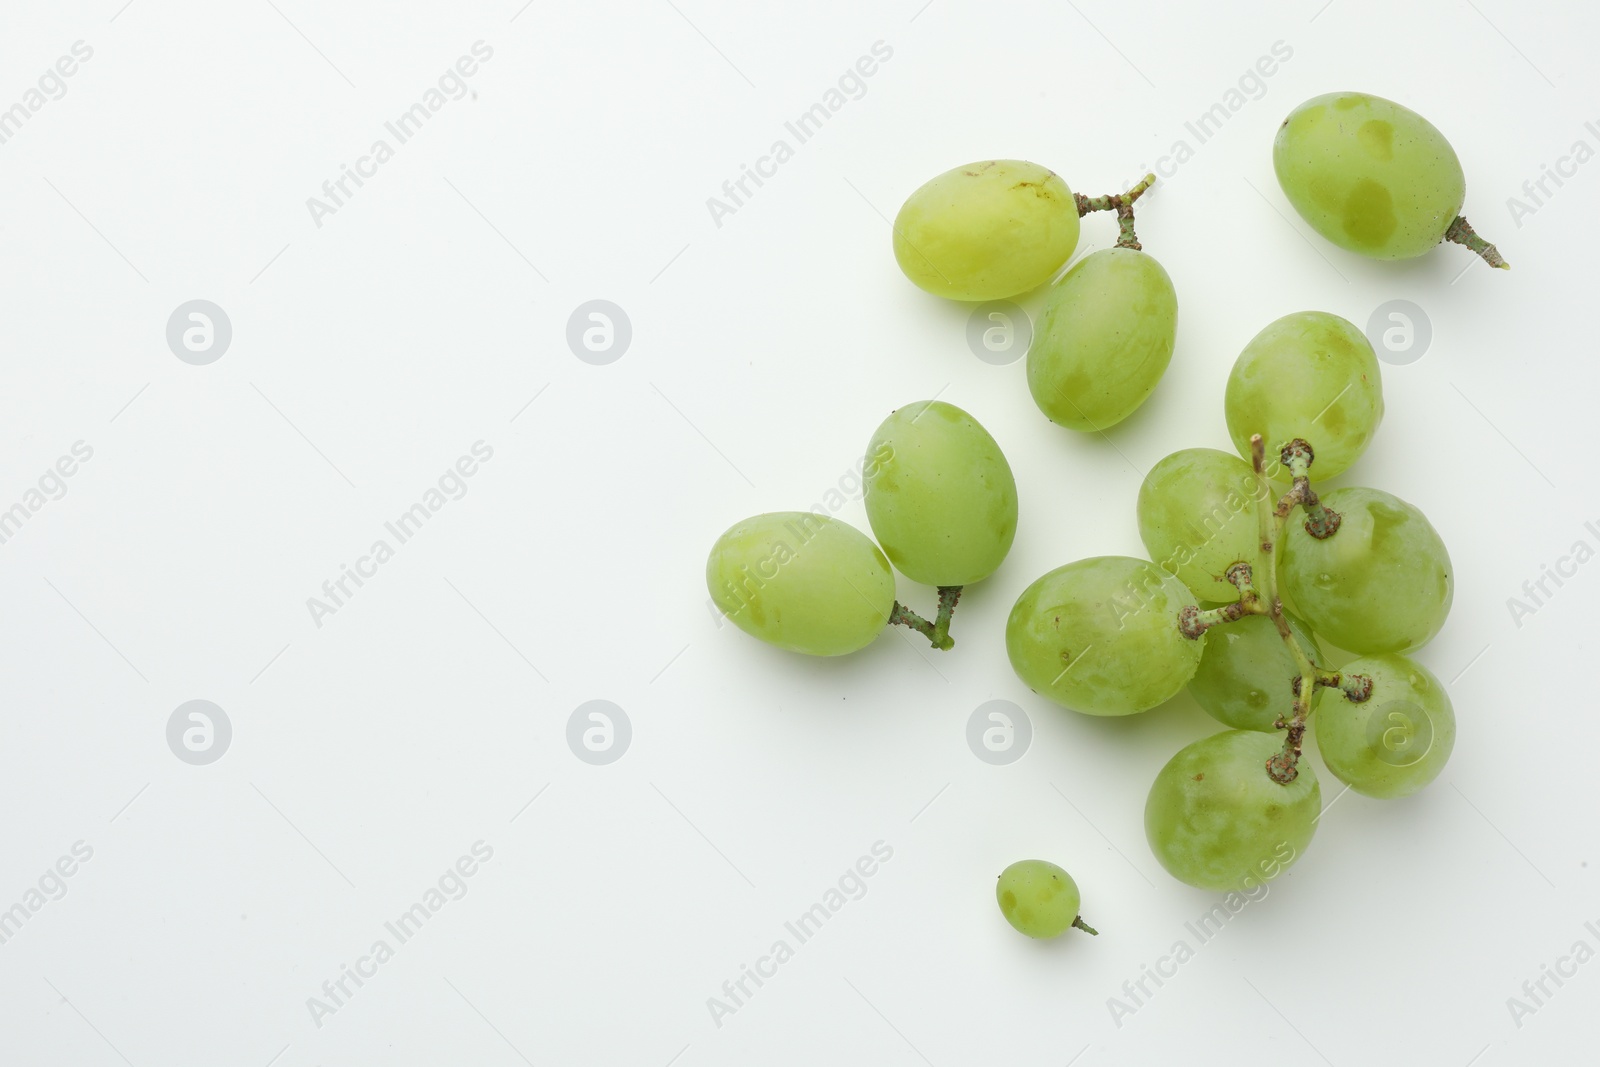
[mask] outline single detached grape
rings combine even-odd
[[[1051,290],[1027,357],[1028,384],[1036,404],[1052,421],[1079,431],[1099,431],[1124,420],[1150,396],[1171,360],[1176,335],[1177,301],[1170,277],[1153,257],[1132,248],[1114,247],[1092,253],[1073,267]]]
[[[1249,457],[1251,435],[1262,434],[1272,476],[1288,480],[1288,470],[1277,462],[1282,448],[1297,438],[1308,442],[1314,449],[1313,481],[1329,478],[1347,469],[1364,452],[1384,413],[1379,366],[1369,341],[1353,323],[1326,312],[1307,311],[1287,315],[1268,325],[1249,342],[1233,366],[1226,385],[1225,412],[1230,436],[1241,456]]]
[[[1164,457],[1147,474],[1138,493],[1137,516],[1140,535],[1152,559],[1166,572],[1176,574],[1200,600],[1222,602],[1238,600],[1239,590],[1225,579],[1226,571],[1236,562],[1249,563],[1255,576],[1263,576],[1268,563],[1261,553],[1256,503],[1261,490],[1251,467],[1238,457],[1213,449],[1191,448]]]
[[[1265,762],[1282,748],[1282,736],[1235,730],[1216,734],[1181,749],[1158,773],[1147,800],[1145,818],[1146,836],[1156,857],[1170,874],[1191,886],[1218,891],[1239,890],[1271,879],[1298,860],[1313,836],[1320,809],[1320,789],[1309,759],[1299,760],[1297,777],[1285,786],[1269,777]]]
[[[1290,715],[1293,697],[1292,684],[1298,668],[1271,618],[1252,614],[1232,623],[1216,626],[1207,632],[1201,662],[1188,687],[1190,693],[1205,711],[1220,722],[1235,729],[1275,733],[1278,717]],[[1292,633],[1308,651],[1316,648],[1311,632],[1301,621],[1285,614]]]
[[[1450,557],[1440,536],[1418,508],[1384,491],[1361,487],[1345,487],[1322,494],[1322,504],[1343,516],[1337,532],[1322,541],[1311,536],[1300,521],[1289,521],[1280,570],[1281,580],[1305,621],[1318,634],[1339,647],[1358,653],[1403,652],[1418,648],[1440,631],[1454,597]]]
[[[1175,622],[1181,609],[1198,603],[1183,583],[1146,561],[1116,555],[1080,560],[1047,573],[1023,591],[1009,615],[1006,632],[1007,651],[1014,670],[1030,688],[1057,703],[1083,713],[1106,716],[1135,714],[1159,705],[1180,691],[1197,669],[1204,642],[1183,637]]]
[[[1392,653],[1356,658],[1343,668],[1344,675],[1365,675],[1373,681],[1369,698],[1354,704],[1337,687],[1320,689],[1313,718],[1318,747],[1331,773],[1359,793],[1378,798],[1395,798],[1413,794],[1437,778],[1452,752],[1456,729],[1452,705],[1443,686],[1430,671],[1407,657]]]
[[[1002,914],[1015,929],[1029,937],[1037,939],[1054,939],[1076,924],[1090,934],[1098,933],[1080,921],[1080,892],[1072,877],[1057,865],[1041,860],[1023,860],[1010,865],[999,875],[996,894]]]
[[[936,400],[905,405],[891,414],[879,427],[868,445],[869,460],[865,474],[865,504],[871,528],[892,564],[911,580],[937,586],[962,586],[988,577],[1005,558],[1015,535],[1019,504],[1013,474],[997,443],[973,417],[956,406]]]
[[[707,563],[707,583],[713,602],[740,629],[766,642],[788,650],[819,656],[843,655],[867,646],[886,627],[895,599],[895,583],[886,557],[868,537],[845,522],[810,512],[778,512],[754,516],[731,527],[714,544]]]
[[[1071,256],[1079,240],[1079,213],[1072,192],[1060,177],[1038,164],[1015,160],[995,160],[974,163],[945,172],[917,189],[901,208],[892,227],[895,258],[906,276],[925,291],[949,298],[972,301],[998,300],[1029,291],[1048,281]]]
[[[1443,134],[1419,114],[1391,101],[1365,93],[1343,92],[1318,96],[1296,107],[1280,127],[1274,140],[1273,165],[1280,184],[1296,211],[1325,238],[1343,248],[1377,259],[1405,259],[1422,255],[1439,244],[1462,208],[1465,192],[1464,174],[1455,152]]]

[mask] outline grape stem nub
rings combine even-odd
[[[1082,918],[1081,913],[1073,921],[1072,926],[1085,932],[1091,935],[1098,936],[1098,931],[1087,924]]]
[[[924,635],[935,649],[948,650],[954,647],[954,640],[948,633],[954,610],[962,592],[962,586],[939,586],[938,591],[939,598],[938,611],[935,621],[930,622],[908,607],[895,600],[888,619],[888,625],[904,625]]]
[[[1073,195],[1080,217],[1094,211],[1112,210],[1117,214],[1119,222],[1119,236],[1116,242],[1116,247],[1142,250],[1142,246],[1137,237],[1134,226],[1133,204],[1156,180],[1154,173],[1147,173],[1141,181],[1122,194],[1109,194],[1092,198],[1079,193]]]
[[[1457,215],[1444,233],[1444,240],[1460,244],[1482,257],[1490,266],[1502,269],[1510,269],[1509,265],[1503,258],[1494,245],[1477,235],[1469,222],[1464,217]]]
[[[1240,600],[1211,609],[1202,610],[1192,605],[1181,609],[1179,616],[1179,628],[1183,636],[1192,640],[1197,639],[1214,626],[1236,621],[1250,614],[1269,614],[1267,607],[1253,594],[1241,595]]]
[[[934,626],[936,640],[934,646],[947,649],[953,645],[953,640],[948,637],[948,632],[956,605],[959,601],[963,587],[959,586],[939,586],[938,591],[938,610]]]
[[[1314,538],[1322,541],[1336,533],[1342,520],[1340,514],[1324,506],[1310,485],[1309,469],[1314,460],[1314,452],[1309,443],[1297,438],[1283,448],[1280,455],[1281,463],[1289,469],[1292,481],[1291,488],[1278,502],[1274,512],[1275,518],[1284,519],[1296,505],[1306,508],[1305,530]]]

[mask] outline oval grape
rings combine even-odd
[[[1011,926],[1028,937],[1039,939],[1053,939],[1073,926],[1078,919],[1081,899],[1078,886],[1069,874],[1059,866],[1042,860],[1023,860],[1009,865],[999,876],[995,895],[1002,913]]]
[[[1231,439],[1242,457],[1250,457],[1250,436],[1262,434],[1270,474],[1284,481],[1289,477],[1287,469],[1278,462],[1282,447],[1299,438],[1314,447],[1313,480],[1326,479],[1345,471],[1365,451],[1384,413],[1381,376],[1372,346],[1355,324],[1326,312],[1308,311],[1287,315],[1268,325],[1250,341],[1232,367],[1226,386],[1225,413]]]
[[[972,416],[956,406],[936,400],[905,405],[891,414],[879,427],[868,445],[868,461],[865,471],[865,505],[872,530],[893,566],[914,581],[937,586],[962,586],[986,578],[1001,564],[1013,543],[1018,517],[1018,499],[1013,473],[996,441]]]
[[[1281,580],[1303,618],[1316,633],[1341,648],[1358,653],[1403,652],[1420,647],[1438,632],[1448,615],[1453,597],[1452,569],[1448,551],[1436,530],[1418,508],[1386,492],[1363,487],[1344,487],[1321,495],[1323,505],[1339,513],[1342,521],[1333,536],[1320,540],[1311,536],[1300,521],[1289,522],[1280,569]]]
[[[1429,670],[1407,657],[1395,654],[1359,657],[1344,666],[1343,675],[1364,675],[1373,682],[1369,697],[1360,703],[1349,701],[1341,690],[1329,687],[1319,691],[1314,718],[1318,748],[1331,773],[1360,794],[1384,799],[1408,796],[1422,789],[1439,775],[1453,750],[1456,728],[1453,706],[1442,684]]]
[[[1392,101],[1365,93],[1341,92],[1314,97],[1294,109],[1279,128],[1273,145],[1273,165],[1281,187],[1298,213],[1324,237],[1342,248],[1377,259],[1391,260],[1418,257],[1438,245],[1462,208],[1465,192],[1464,175],[1455,151],[1441,132],[1420,115]]]
[[[1108,556],[1080,560],[1049,572],[1026,588],[1015,604],[1007,621],[1006,642],[1009,659],[1016,673],[1031,689],[1059,704],[1087,714],[1113,716],[1133,714],[1153,708],[1176,695],[1196,672],[1203,642],[1182,637],[1176,622],[1180,610],[1198,604],[1186,586],[1149,562],[1128,557]]]
[[[1180,750],[1158,773],[1146,802],[1145,823],[1148,842],[1161,865],[1178,880],[1203,889],[1222,891],[1245,889],[1270,880],[1301,857],[1314,834],[1320,809],[1320,786],[1308,759],[1298,761],[1298,776],[1285,786],[1271,779],[1265,762],[1282,747],[1282,736],[1233,730],[1202,739]]]
[[[894,580],[886,557],[867,536],[844,522],[811,512],[778,512],[754,516],[730,527],[714,544],[707,563],[707,582],[713,603],[741,630],[780,648],[820,657],[851,653],[870,644],[886,626],[895,600]]]
[[[993,160],[969,164],[940,174],[916,190],[901,207],[893,226],[894,255],[905,276],[924,290],[943,297],[969,301],[999,300],[1032,290],[1048,281],[1071,256],[1078,243],[1080,224],[1076,201],[1062,178],[1038,164],[1016,160]]]
[[[1239,590],[1224,577],[1235,562],[1249,563],[1255,576],[1264,576],[1268,564],[1260,549],[1260,535],[1256,505],[1262,488],[1251,467],[1238,457],[1214,449],[1190,448],[1166,456],[1149,471],[1140,487],[1136,508],[1140,536],[1151,557],[1163,570],[1177,575],[1201,601],[1231,602],[1238,599]]]
[[[1177,300],[1170,277],[1154,258],[1136,249],[1115,247],[1092,253],[1073,267],[1051,290],[1027,357],[1028,384],[1036,404],[1053,422],[1081,431],[1101,431],[1127,418],[1151,395],[1171,360],[1176,336]]]
[[[1187,689],[1202,709],[1223,724],[1235,729],[1274,732],[1278,718],[1292,713],[1293,683],[1298,668],[1271,618],[1252,614],[1232,623],[1217,626],[1208,631],[1200,664]],[[1292,633],[1308,652],[1317,649],[1310,631],[1300,620],[1285,614]]]

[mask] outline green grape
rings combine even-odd
[[[1070,257],[1077,246],[1080,225],[1077,204],[1071,191],[1060,177],[1038,164],[1015,160],[994,160],[969,164],[943,173],[917,189],[904,203],[893,224],[893,248],[900,269],[919,287],[938,296],[969,301],[999,300],[1032,290],[1050,279]]]
[[[1193,743],[1178,752],[1158,773],[1147,799],[1145,821],[1147,839],[1157,859],[1170,874],[1191,886],[1218,891],[1240,890],[1270,880],[1297,860],[1311,841],[1320,811],[1320,789],[1309,759],[1300,759],[1297,778],[1283,786],[1268,775],[1265,762],[1282,748],[1282,736],[1235,730],[1222,732]]]
[[[1273,165],[1281,187],[1299,214],[1321,235],[1342,248],[1377,259],[1391,260],[1418,257],[1438,245],[1463,206],[1465,185],[1461,164],[1446,137],[1423,117],[1392,101],[1364,93],[1344,92],[1315,97],[1296,108],[1279,128],[1273,146]]]
[[[1407,657],[1395,654],[1382,654],[1357,658],[1344,666],[1343,675],[1364,675],[1372,680],[1371,695],[1364,701],[1354,704],[1336,687],[1319,690],[1314,717],[1316,738],[1323,759],[1334,776],[1364,795],[1385,799],[1413,795],[1436,778],[1448,760],[1455,741],[1455,719],[1451,701],[1439,680],[1426,668]]]
[[[997,443],[973,417],[956,406],[936,400],[905,405],[892,413],[879,427],[868,445],[869,462],[865,470],[865,505],[872,530],[892,564],[911,580],[937,586],[963,586],[989,576],[1003,561],[1013,542],[1019,513],[1014,475]]]
[[[1226,580],[1225,573],[1234,562],[1247,562],[1256,576],[1264,576],[1267,564],[1260,550],[1261,542],[1256,505],[1262,489],[1251,467],[1238,457],[1213,449],[1189,448],[1164,457],[1146,475],[1137,498],[1137,516],[1140,535],[1152,559],[1166,572],[1176,574],[1201,601],[1231,602],[1238,599],[1238,589]]]
[[[1291,714],[1292,684],[1298,668],[1271,618],[1252,614],[1232,623],[1215,626],[1207,632],[1201,664],[1187,687],[1198,704],[1216,720],[1234,729],[1275,732],[1277,718]],[[1301,621],[1285,614],[1292,633],[1308,653],[1317,649],[1310,631]]]
[[[999,875],[996,894],[1002,914],[1015,929],[1029,937],[1043,940],[1057,937],[1076,924],[1090,933],[1097,933],[1079,922],[1080,891],[1068,872],[1056,865],[1043,860],[1023,860],[1010,865]]]
[[[1358,653],[1403,652],[1418,648],[1438,632],[1448,615],[1454,591],[1449,555],[1440,536],[1418,508],[1390,494],[1370,488],[1348,486],[1321,495],[1322,503],[1343,517],[1336,533],[1321,541],[1309,535],[1301,521],[1290,519],[1279,574],[1302,617],[1316,633],[1339,647]]]
[[[1307,441],[1314,449],[1313,479],[1327,479],[1347,469],[1363,453],[1383,416],[1383,401],[1379,366],[1370,343],[1355,325],[1334,314],[1309,311],[1287,315],[1268,325],[1250,341],[1232,367],[1226,386],[1225,411],[1230,437],[1242,456],[1249,458],[1251,434],[1262,434],[1270,474],[1286,481],[1289,471],[1278,463],[1281,448],[1297,438]]]
[[[788,650],[820,656],[843,655],[867,646],[886,627],[895,599],[895,584],[887,559],[871,540],[849,524],[811,512],[778,512],[754,516],[729,528],[714,544],[707,563],[707,582],[713,603],[739,628],[761,640]]]
[[[1031,689],[1061,705],[1092,715],[1126,715],[1148,710],[1176,695],[1193,675],[1199,663],[1203,642],[1182,637],[1177,625],[1177,614],[1186,606],[1198,606],[1194,597],[1182,583],[1145,560],[1116,556],[1082,559],[1047,573],[1023,591],[1009,615],[1006,632],[1007,651],[1014,670]]]
[[[1099,431],[1124,420],[1150,396],[1171,360],[1176,335],[1177,301],[1170,277],[1153,257],[1132,248],[1113,247],[1089,254],[1052,287],[1027,358],[1028,385],[1037,405],[1053,422],[1081,431]]]

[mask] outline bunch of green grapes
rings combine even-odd
[[[1204,651],[1187,687],[1199,705],[1230,730],[1186,747],[1159,772],[1146,804],[1146,835],[1161,864],[1182,881],[1210,889],[1236,889],[1252,878],[1264,881],[1294,862],[1310,842],[1318,813],[1317,777],[1299,747],[1313,709],[1317,743],[1329,772],[1356,791],[1375,797],[1407,796],[1437,778],[1453,746],[1456,725],[1448,696],[1428,669],[1406,656],[1440,631],[1452,601],[1451,565],[1442,538],[1417,507],[1379,490],[1348,486],[1318,496],[1310,476],[1341,473],[1357,461],[1377,431],[1383,410],[1381,375],[1369,344],[1352,323],[1323,312],[1302,312],[1274,321],[1246,346],[1229,375],[1224,402],[1228,428],[1244,460],[1198,448],[1176,453],[1156,464],[1139,490],[1139,529],[1149,551],[1199,599],[1219,605],[1191,616],[1185,630]],[[1320,666],[1319,639],[1361,656],[1336,673]],[[1293,599],[1296,615],[1283,610],[1280,588]]]
[[[1207,889],[1235,889],[1276,876],[1302,856],[1314,832],[1321,802],[1317,776],[1299,748],[1314,704],[1318,742],[1333,776],[1370,796],[1402,796],[1431,782],[1449,754],[1455,731],[1448,698],[1425,668],[1404,657],[1440,630],[1451,601],[1450,565],[1442,540],[1416,507],[1376,490],[1346,487],[1318,497],[1309,475],[1341,472],[1356,462],[1374,437],[1383,409],[1381,374],[1369,343],[1351,323],[1325,312],[1302,312],[1274,321],[1244,348],[1227,382],[1224,413],[1241,456],[1193,448],[1169,455],[1152,468],[1138,492],[1136,520],[1150,560],[1113,556],[1081,560],[1053,570],[1030,585],[1017,600],[1007,624],[1007,651],[1018,676],[1036,692],[1073,710],[1094,715],[1133,715],[1162,704],[1184,688],[1228,730],[1182,749],[1158,774],[1146,804],[1146,835],[1160,863],[1178,879]],[[1365,657],[1336,672],[1320,667],[1319,637]],[[1298,614],[1284,612],[1279,583],[1293,598]]]
[[[1018,595],[1005,624],[1005,650],[1019,680],[1051,702],[1090,716],[1140,715],[1187,691],[1225,730],[1184,747],[1158,771],[1145,803],[1146,836],[1157,859],[1178,880],[1211,890],[1236,890],[1273,878],[1299,860],[1311,842],[1322,809],[1319,777],[1301,746],[1313,734],[1328,774],[1358,792],[1377,798],[1408,796],[1437,778],[1453,747],[1456,726],[1448,693],[1412,654],[1440,631],[1451,608],[1454,575],[1442,537],[1416,506],[1380,490],[1348,485],[1320,494],[1311,484],[1353,469],[1375,437],[1385,410],[1379,362],[1361,329],[1335,314],[1305,310],[1271,321],[1242,350],[1227,379],[1222,412],[1237,455],[1198,447],[1172,453],[1149,470],[1137,494],[1136,523],[1149,559],[1110,554],[1069,562],[1037,578]],[[713,545],[705,572],[713,604],[741,630],[782,649],[818,656],[846,655],[870,645],[887,625],[904,624],[949,650],[951,616],[963,588],[997,572],[1018,533],[1018,490],[997,441],[965,410],[937,400],[895,409],[870,437],[863,481],[871,537],[819,509],[758,515],[732,526]],[[1132,207],[1154,180],[1153,174],[1123,193],[1093,198],[1074,193],[1056,173],[1028,161],[1000,159],[959,166],[930,180],[906,199],[893,224],[893,254],[903,273],[926,292],[957,301],[998,301],[1048,287],[1026,362],[1027,385],[1035,405],[1057,425],[1099,434],[1129,417],[1152,393],[1174,355],[1178,307],[1172,279],[1135,236]],[[1273,146],[1273,167],[1290,202],[1319,233],[1343,247],[1381,260],[1418,257],[1445,239],[1464,245],[1498,267],[1506,264],[1459,214],[1466,192],[1460,163],[1444,135],[1412,110],[1368,94],[1334,93],[1305,102],[1284,121]],[[1056,865],[1032,859],[1005,868],[995,892],[1005,919],[1029,937],[1052,938],[1082,923],[1077,882]],[[1118,241],[1066,269],[1080,239],[1080,216],[1100,209],[1117,213]],[[896,600],[896,574],[938,589],[938,613],[929,621]],[[1325,666],[1323,642],[1356,656],[1338,671]]]
[[[1007,556],[1016,531],[1019,501],[1011,469],[995,440],[971,415],[949,403],[930,401],[905,405],[886,418],[869,441],[864,469],[865,505],[876,542],[847,523],[820,512],[777,512],[754,516],[730,527],[713,545],[705,571],[712,604],[739,628],[765,642],[790,651],[821,656],[844,655],[868,646],[889,623],[903,623],[925,634],[937,649],[953,647],[947,628],[961,588],[990,576]],[[892,566],[910,579],[940,588],[939,619],[927,621],[896,602]]]

